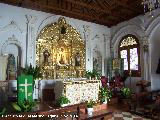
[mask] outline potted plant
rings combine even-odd
[[[92,73],[91,71],[86,71],[85,76],[87,79],[91,79]]]
[[[92,115],[93,111],[93,106],[95,105],[95,101],[93,101],[92,99],[89,101],[87,101],[87,111],[88,115]]]
[[[100,73],[96,72],[98,71],[94,69],[91,71],[86,71],[86,75],[85,73],[86,78],[91,79],[100,79],[100,75],[101,77]]]
[[[65,96],[63,95],[59,97],[58,101],[58,105],[62,107],[63,107],[67,106],[70,102],[70,100]]]
[[[99,96],[100,102],[103,103],[107,104],[107,102],[111,99],[112,95],[112,92],[106,87],[101,87],[100,89]]]
[[[21,68],[21,74],[30,75],[31,75],[33,76],[33,89],[35,85],[35,81],[34,80],[38,79],[42,77],[42,73],[39,71],[41,70],[40,66],[33,67],[30,63],[30,66],[26,66],[25,68]]]
[[[122,87],[120,91],[123,98],[127,98],[127,99],[131,97],[131,92],[130,88],[124,87],[123,88]]]
[[[34,80],[38,79],[42,77],[42,75],[40,71],[40,67],[39,66],[33,67],[30,63],[30,66],[26,66],[25,68],[21,68],[22,70],[22,74],[28,75],[32,75]]]
[[[36,103],[32,101],[25,100],[22,102],[16,102],[12,103],[12,107],[18,112],[30,112],[32,109],[36,104]]]
[[[6,110],[6,108],[3,108],[0,113],[0,117],[5,114]]]

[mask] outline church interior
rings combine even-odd
[[[52,120],[90,120],[94,119],[113,120],[160,120],[160,52],[159,48],[160,42],[160,0],[0,0],[0,120]]]

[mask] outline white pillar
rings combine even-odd
[[[86,70],[92,70],[92,68],[91,64],[92,66],[91,61],[91,51],[90,38],[90,27],[86,25],[84,25],[83,28],[84,28],[84,32],[82,33],[84,33],[84,37],[86,45]]]
[[[143,42],[143,47],[144,53],[143,51],[144,55],[143,53],[144,61],[144,80],[149,80],[149,44],[147,38],[148,37],[144,37]]]
[[[8,60],[8,56],[6,55],[0,55],[0,81],[3,80],[3,81],[6,80],[6,76],[7,78],[6,73]]]
[[[27,56],[26,60],[28,65],[31,63],[33,66],[35,63],[35,56],[34,58],[35,54],[35,49],[34,51],[35,47],[35,40],[36,36],[32,33],[34,33],[34,26],[36,22],[37,18],[37,17],[30,15],[26,15],[26,18],[27,22],[26,23],[27,27],[27,31],[25,32],[27,32],[26,36],[27,34],[26,38],[26,42],[27,46],[26,44],[27,49],[26,47],[27,53],[26,51],[27,55],[25,56]]]

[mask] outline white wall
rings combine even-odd
[[[160,42],[160,33],[159,35],[160,29],[160,11],[159,9],[155,11],[155,18],[148,17],[148,15],[143,16],[139,16],[132,19],[124,22],[112,27],[111,29],[105,26],[101,25],[71,18],[65,17],[67,22],[73,26],[80,33],[82,37],[86,42],[86,70],[91,70],[93,66],[93,53],[94,55],[93,49],[97,46],[98,50],[102,53],[102,70],[103,76],[105,72],[105,59],[110,57],[110,41],[112,49],[111,53],[113,52],[115,57],[117,57],[118,44],[122,37],[128,34],[132,34],[136,36],[140,41],[141,53],[141,67],[142,77],[150,81],[156,79],[160,81],[160,78],[157,74],[156,78],[154,76],[160,56],[159,44]],[[38,35],[42,28],[51,23],[57,22],[60,15],[56,15],[27,9],[21,8],[0,3],[0,49],[1,55],[6,50],[8,54],[12,51],[16,52],[16,48],[10,47],[4,50],[7,46],[11,44],[15,44],[21,47],[22,51],[22,57],[21,59],[22,63],[23,68],[26,60],[26,44],[27,18],[28,20],[28,54],[27,59],[28,63],[35,65],[35,42]],[[149,50],[146,55],[143,50],[143,46],[146,40],[149,44]],[[135,79],[140,79],[139,77]]]
[[[26,38],[27,36],[28,44],[28,51],[27,58],[28,64],[31,63],[35,66],[35,42],[37,37],[39,33],[42,29],[44,27],[48,24],[52,23],[57,22],[60,15],[56,15],[42,12],[33,10],[26,9],[5,4],[0,3],[0,50],[2,51],[6,43],[9,44],[14,43],[19,45],[22,49],[22,56],[21,60],[23,68],[25,66],[26,56]],[[103,57],[102,63],[103,73],[104,75],[104,60],[109,53],[110,52],[106,53],[105,47],[110,45],[105,42],[110,39],[110,30],[108,27],[101,25],[71,18],[65,17],[67,22],[73,26],[80,33],[82,37],[86,42],[86,70],[92,70],[93,64],[92,55],[93,57],[93,50],[95,46],[97,46]],[[7,51],[15,51],[15,49],[12,49],[13,47],[9,49],[11,50],[4,50]],[[26,35],[27,33],[27,22],[28,24],[28,35]]]
[[[58,21],[59,17],[61,17],[60,15],[56,15],[38,11],[26,9],[9,5],[0,3],[0,54],[6,54],[12,53],[17,56],[17,49],[15,45],[20,47],[22,51],[22,57],[21,59],[22,67],[24,67],[26,62],[26,58],[27,58],[27,63],[30,64],[35,65],[35,53],[36,39],[40,31],[47,25]],[[106,67],[104,63],[106,58],[110,56],[110,28],[106,27],[107,26],[100,25],[93,23],[75,19],[67,17],[65,17],[66,21],[72,26],[79,32],[86,43],[86,70],[92,70],[93,66],[93,56],[94,52],[93,49],[97,46],[97,50],[101,52],[102,58],[102,75],[104,75],[105,71],[104,67]],[[10,85],[10,91],[16,89],[16,81],[12,80],[9,85]],[[34,97],[34,98],[38,98],[38,95],[36,91]],[[44,81],[41,85],[43,86],[48,83]],[[28,43],[28,48],[26,49],[26,43]],[[27,50],[28,53],[26,57],[26,51]]]
[[[114,57],[118,57],[118,51],[117,53],[119,41],[123,38],[122,37],[128,34],[130,34],[134,35],[139,39],[141,52],[140,54],[141,70],[142,76],[139,78],[132,78],[132,84],[133,84],[132,87],[135,86],[137,80],[133,80],[135,79],[143,79],[151,81],[151,88],[154,89],[156,85],[156,89],[160,89],[160,85],[158,88],[156,84],[156,83],[159,84],[160,82],[160,77],[159,75],[155,75],[155,72],[157,68],[159,57],[160,59],[160,52],[159,48],[160,44],[160,21],[160,10],[158,9],[154,11],[154,17],[152,18],[148,13],[143,16],[138,16],[128,21],[123,22],[111,28],[111,39],[112,51],[111,51],[114,55]],[[144,51],[143,47],[144,45],[148,45],[148,52]],[[134,81],[136,82],[133,83],[133,81]],[[154,81],[157,80],[156,82]]]

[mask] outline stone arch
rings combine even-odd
[[[160,26],[160,15],[158,16],[151,21],[148,26],[146,30],[146,35],[148,36],[149,48],[149,66],[150,64],[149,69],[150,67],[149,72],[150,76],[151,75],[153,71],[152,70],[152,54],[153,56],[152,49],[153,48],[152,45],[153,47],[152,41],[153,43],[153,39],[152,39],[154,34],[156,31]]]
[[[19,60],[19,64],[21,67],[22,59],[19,58],[23,58],[23,54],[24,50],[23,51],[22,43],[19,41],[17,39],[13,34],[12,37],[8,38],[8,40],[7,40],[2,44],[1,49],[1,54],[5,54],[4,53],[5,48],[9,45],[15,45],[16,46],[18,50]]]
[[[125,26],[121,28],[118,30],[117,29],[118,33],[117,31],[111,41],[111,44],[114,50],[115,51],[111,51],[114,52],[114,56],[117,57],[117,52],[119,43],[122,38],[123,37],[129,34],[136,36],[138,38],[140,45],[142,44],[141,37],[142,36],[144,36],[144,32],[143,32],[141,27],[140,26],[133,25],[129,25]],[[141,35],[137,33],[137,31],[141,31]]]
[[[150,39],[152,36],[152,35],[159,26],[160,24],[160,16],[157,17],[149,23],[149,24],[146,30],[146,34]]]
[[[141,52],[140,53],[140,61],[144,61],[144,57],[143,44],[143,38],[145,35],[143,28],[140,26],[134,25],[130,24],[132,25],[129,25],[122,27],[121,28],[117,30],[117,32],[112,39],[111,44],[113,49],[111,50],[114,55],[114,57],[118,57],[118,46],[121,39],[125,36],[129,34],[134,35],[139,41],[140,47],[140,51],[143,51]],[[140,65],[142,69],[141,70],[142,75],[141,73],[142,77],[144,73],[144,62],[141,62]]]

